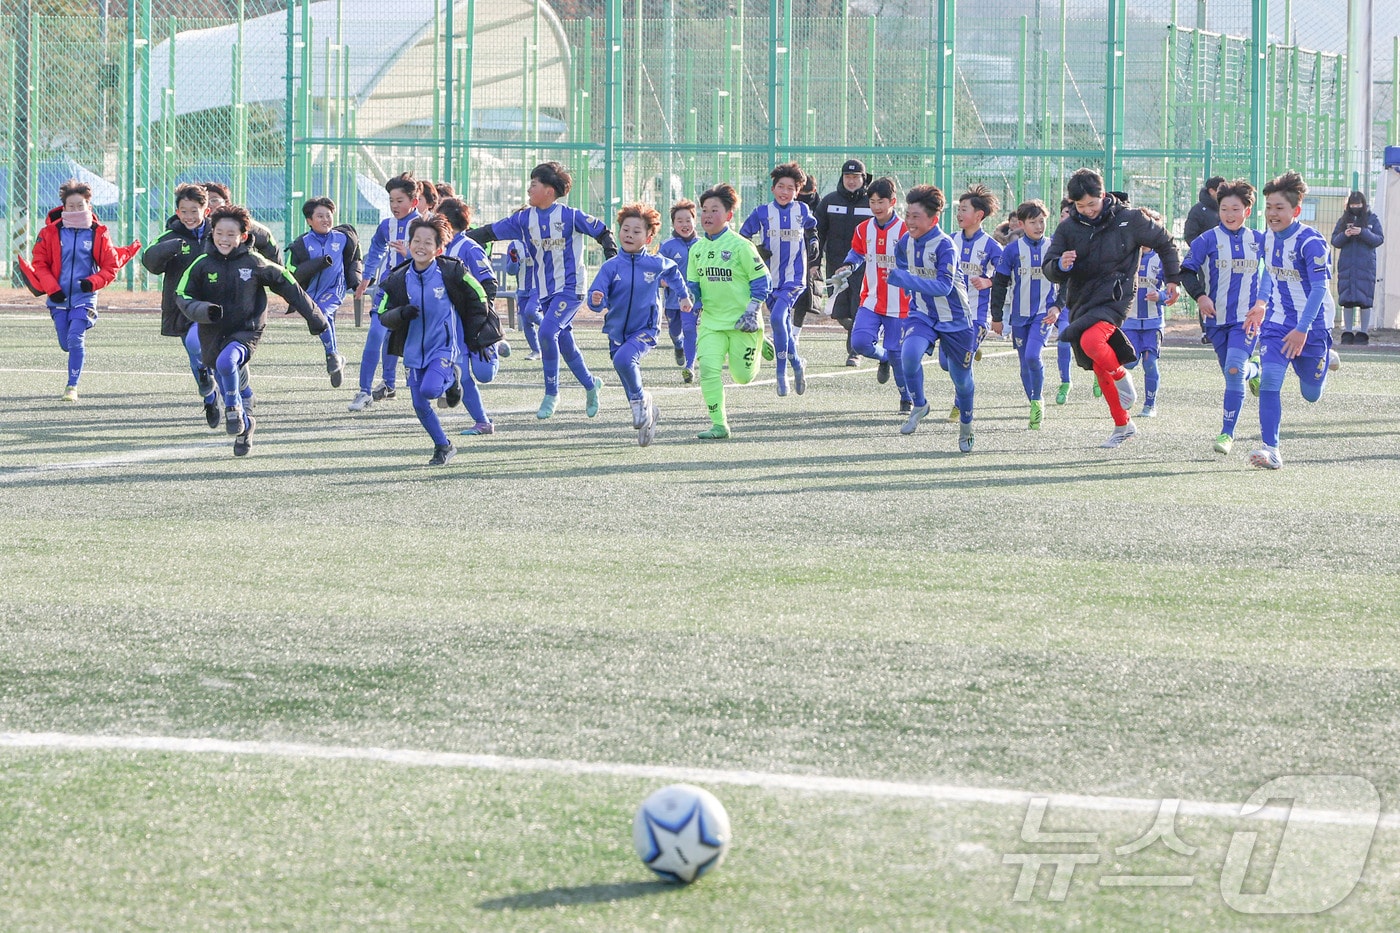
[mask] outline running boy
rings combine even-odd
[[[725,439],[731,436],[725,406],[723,371],[727,362],[732,379],[740,385],[750,383],[759,369],[759,350],[764,338],[760,313],[771,291],[768,269],[753,243],[735,233],[730,225],[740,200],[733,186],[721,184],[704,192],[700,199],[701,223],[706,235],[691,250],[686,280],[694,300],[693,313],[699,313],[696,356],[702,393],[712,422],[711,428],[697,435],[702,440]]]
[[[224,399],[226,432],[234,437],[233,454],[239,458],[248,454],[257,422],[245,408],[240,389],[240,370],[251,360],[266,326],[266,292],[268,288],[288,302],[290,308],[303,316],[312,335],[320,335],[330,324],[289,272],[251,251],[251,219],[246,209],[228,204],[211,213],[209,220],[211,231],[205,250],[185,271],[176,294],[180,310],[199,326],[203,363],[215,372]]]
[[[347,293],[358,288],[361,283],[363,266],[356,233],[352,225],[335,226],[336,204],[328,197],[317,197],[304,202],[302,211],[310,230],[289,244],[287,268],[327,319],[328,326],[320,336],[326,355],[326,366],[332,388],[339,388],[343,380],[344,357],[337,350],[335,316]]]
[[[1042,269],[1043,253],[1048,244],[1044,237],[1049,212],[1041,200],[1024,201],[1011,215],[1017,220],[1017,236],[1009,242],[997,261],[990,297],[991,330],[998,335],[1003,334],[1005,302],[1009,291],[1011,296],[1010,322],[1013,344],[1019,359],[1022,385],[1030,405],[1029,430],[1040,430],[1043,418],[1044,369],[1041,354],[1051,329],[1057,322],[1060,314],[1053,285],[1044,278]]]
[[[972,367],[976,336],[967,298],[957,266],[957,252],[952,239],[938,228],[938,219],[945,206],[944,194],[933,185],[918,185],[906,197],[906,232],[896,244],[896,268],[890,272],[889,282],[908,293],[910,309],[901,355],[905,379],[914,403],[909,419],[899,430],[904,434],[913,434],[930,409],[924,393],[923,359],[938,344],[940,365],[949,372],[955,387],[955,400],[960,423],[959,450],[967,454],[974,448],[973,421],[974,386]]]
[[[981,360],[980,346],[989,330],[992,275],[1003,248],[993,237],[981,228],[985,220],[999,210],[1000,202],[996,195],[983,184],[973,184],[960,196],[956,216],[959,229],[952,237],[954,246],[958,251],[958,269],[963,279],[963,286],[969,298],[975,302],[976,351],[973,359]]]
[[[1252,343],[1244,333],[1244,318],[1257,299],[1264,233],[1244,227],[1257,197],[1254,188],[1244,180],[1218,186],[1219,225],[1197,236],[1182,264],[1183,285],[1196,302],[1225,380],[1222,427],[1213,447],[1217,453],[1230,454],[1247,383],[1254,395],[1259,395],[1259,359],[1252,355]]]
[[[598,413],[601,382],[590,373],[572,332],[572,322],[582,304],[584,237],[590,237],[600,244],[607,259],[617,255],[616,243],[606,224],[580,210],[558,202],[571,191],[572,177],[559,162],[544,162],[531,171],[527,192],[529,209],[471,231],[469,235],[480,244],[500,239],[521,240],[534,266],[539,303],[543,317],[538,336],[542,355],[545,393],[536,415],[540,420],[551,417],[557,405],[559,368],[561,356],[586,391],[586,416],[593,417]]]
[[[443,217],[413,219],[409,229],[409,261],[396,268],[384,282],[380,308],[381,320],[390,331],[389,346],[403,357],[415,414],[435,444],[429,466],[446,465],[456,453],[431,403],[439,397],[446,397],[451,408],[461,401],[463,386],[459,364],[461,351],[478,352],[491,348],[500,336],[499,323],[486,303],[484,290],[462,262],[442,255],[452,230]]]
[[[696,314],[680,311],[681,294],[676,290],[667,288],[665,297],[666,315],[669,335],[673,345],[676,364],[682,367],[682,381],[687,384],[693,383],[694,376],[697,326]],[[689,253],[698,239],[696,231],[697,208],[694,202],[683,198],[671,206],[670,215],[674,235],[660,245],[659,254],[675,263],[683,280],[687,274]]]
[[[1329,371],[1341,365],[1331,346],[1330,325],[1336,315],[1327,284],[1332,275],[1329,243],[1321,233],[1297,221],[1308,186],[1297,172],[1289,171],[1264,185],[1266,231],[1263,242],[1265,272],[1258,297],[1245,319],[1246,333],[1259,335],[1262,372],[1259,403],[1262,446],[1248,456],[1249,465],[1263,469],[1278,469],[1283,465],[1279,445],[1282,387],[1290,364],[1299,379],[1301,394],[1309,403],[1320,400]]]
[[[150,273],[163,277],[161,308],[161,336],[181,338],[198,392],[202,396],[206,421],[210,429],[218,427],[221,417],[218,395],[212,370],[203,365],[198,329],[179,309],[176,294],[179,282],[188,266],[202,253],[207,235],[208,195],[205,188],[195,183],[179,186],[175,193],[176,213],[167,221],[166,230],[157,241],[142,254],[142,264]]]
[[[855,352],[878,362],[877,381],[884,385],[893,373],[900,396],[900,413],[912,412],[912,403],[900,357],[909,304],[908,295],[890,283],[889,276],[895,265],[895,246],[908,230],[905,223],[895,212],[898,196],[897,182],[892,178],[882,177],[867,185],[868,205],[873,216],[857,225],[843,263],[833,273],[829,286],[834,289],[846,288],[849,277],[864,264],[857,307],[850,340]]]
[[[753,240],[767,259],[773,285],[767,300],[776,354],[777,395],[786,396],[788,391],[787,366],[791,361],[794,390],[800,395],[806,391],[805,366],[798,354],[796,338],[793,333],[792,307],[807,287],[807,264],[817,256],[816,221],[806,204],[795,200],[807,176],[795,161],[776,166],[771,172],[773,202],[753,209],[739,230],[739,236]]]
[[[601,266],[590,287],[589,306],[594,312],[607,310],[602,329],[609,339],[610,354],[632,409],[634,429],[638,430],[638,445],[647,447],[654,438],[657,414],[654,398],[642,388],[640,359],[655,346],[659,325],[660,289],[664,286],[669,294],[678,295],[678,311],[688,314],[692,306],[688,290],[675,262],[665,256],[649,254],[646,250],[660,228],[660,215],[653,207],[633,203],[621,209],[617,215],[620,252]]]
[[[21,267],[33,289],[47,295],[47,306],[56,330],[59,346],[68,356],[67,384],[60,398],[64,402],[78,402],[78,385],[85,360],[86,331],[97,323],[96,292],[112,282],[121,266],[139,249],[139,242],[119,252],[112,244],[105,226],[95,219],[91,205],[92,190],[87,184],[70,179],[59,188],[61,206],[51,209],[34,247],[32,267]]]
[[[391,270],[403,262],[407,254],[408,226],[417,217],[419,185],[410,173],[405,172],[385,182],[391,216],[381,221],[372,238],[365,264],[364,276],[355,291],[355,299],[362,298],[371,284],[383,281]],[[370,407],[374,401],[395,398],[398,361],[386,348],[387,330],[379,319],[377,309],[381,303],[382,291],[376,290],[371,303],[370,323],[359,370],[359,390],[348,407],[349,411],[358,412]],[[382,358],[383,381],[375,386],[374,379]]]

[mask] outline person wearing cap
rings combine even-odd
[[[868,187],[872,179],[861,160],[853,158],[843,163],[841,179],[835,190],[821,200],[815,210],[819,253],[825,257],[825,273],[829,278],[845,260],[857,228],[873,216],[869,203]],[[844,289],[833,298],[830,315],[847,330],[847,366],[859,366],[859,360],[851,344],[850,335],[860,297],[850,289]],[[852,271],[857,279],[863,272],[863,267]]]

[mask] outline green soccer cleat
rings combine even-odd
[[[776,350],[772,341],[766,337],[762,341],[761,355],[763,360],[771,362],[776,359]]]
[[[960,421],[960,411],[955,405],[950,411],[947,417],[946,422],[953,423]]]
[[[1224,455],[1228,455],[1231,451],[1233,443],[1233,439],[1231,435],[1222,432],[1216,439],[1214,445],[1214,452]]]
[[[1058,405],[1063,405],[1067,402],[1072,383],[1068,382],[1061,383],[1056,395],[1055,402]]]
[[[593,387],[586,391],[586,403],[585,412],[587,417],[592,418],[596,416],[599,410],[599,391],[603,384],[601,379],[595,376]]]
[[[543,399],[536,414],[538,419],[543,420],[550,418],[555,411],[557,403],[557,395],[546,394]]]
[[[60,401],[72,403],[78,401],[79,395],[76,386],[67,386],[60,397]]]
[[[1248,388],[1252,396],[1258,397],[1260,392],[1262,369],[1260,358],[1256,355],[1249,358],[1253,374],[1247,381]]]
[[[703,440],[728,439],[730,435],[729,429],[723,425],[714,425],[709,429],[697,434],[697,438]]]
[[[682,381],[685,384],[692,384],[694,380],[694,372],[692,368],[688,367],[684,367],[681,371]]]
[[[1030,414],[1028,428],[1030,430],[1040,430],[1043,418],[1043,402],[1040,400],[1032,400],[1030,403]]]
[[[1102,389],[1097,380],[1095,380],[1092,389],[1093,398],[1102,398]]]

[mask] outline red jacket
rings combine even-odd
[[[62,207],[52,209],[34,247],[32,266],[20,258],[18,264],[31,290],[37,295],[48,295],[62,290],[59,281],[62,252],[59,236],[62,218]],[[117,273],[140,249],[140,242],[114,249],[108,235],[107,227],[93,218],[93,255],[98,271],[87,277],[96,292],[113,282]]]

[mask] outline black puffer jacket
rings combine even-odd
[[[267,290],[271,290],[288,302],[290,309],[302,315],[312,335],[318,335],[327,329],[329,322],[287,271],[251,251],[246,239],[227,256],[220,254],[211,240],[206,244],[205,251],[189,266],[178,289],[177,298],[182,314],[198,324],[204,366],[213,368],[221,351],[233,341],[243,344],[253,356],[266,325]]]
[[[196,258],[203,254],[203,241],[196,232],[208,233],[207,223],[202,224],[198,231],[191,231],[175,215],[168,220],[166,232],[143,252],[141,260],[144,267],[153,274],[163,276],[161,311],[161,336],[183,337],[194,323],[182,314],[176,300],[176,291],[184,272]]]
[[[1061,331],[1060,339],[1078,346],[1079,338],[1093,324],[1105,321],[1120,326],[1135,295],[1135,278],[1143,247],[1156,251],[1161,261],[1165,278],[1168,283],[1180,283],[1179,254],[1173,241],[1164,228],[1136,210],[1109,194],[1099,215],[1092,220],[1083,219],[1075,209],[1057,228],[1043,261],[1044,276],[1060,288],[1069,323]],[[1059,267],[1060,256],[1071,250],[1077,253],[1074,267],[1067,273]]]
[[[836,190],[823,197],[814,210],[814,214],[817,221],[817,241],[820,254],[825,256],[825,271],[828,276],[840,266],[850,249],[855,230],[859,225],[873,216],[869,207],[868,176],[865,184],[854,192],[848,191],[843,184],[838,183]]]
[[[1188,248],[1197,237],[1219,224],[1219,208],[1214,193],[1208,188],[1203,187],[1198,194],[1198,202],[1191,208],[1185,221],[1183,237]]]

